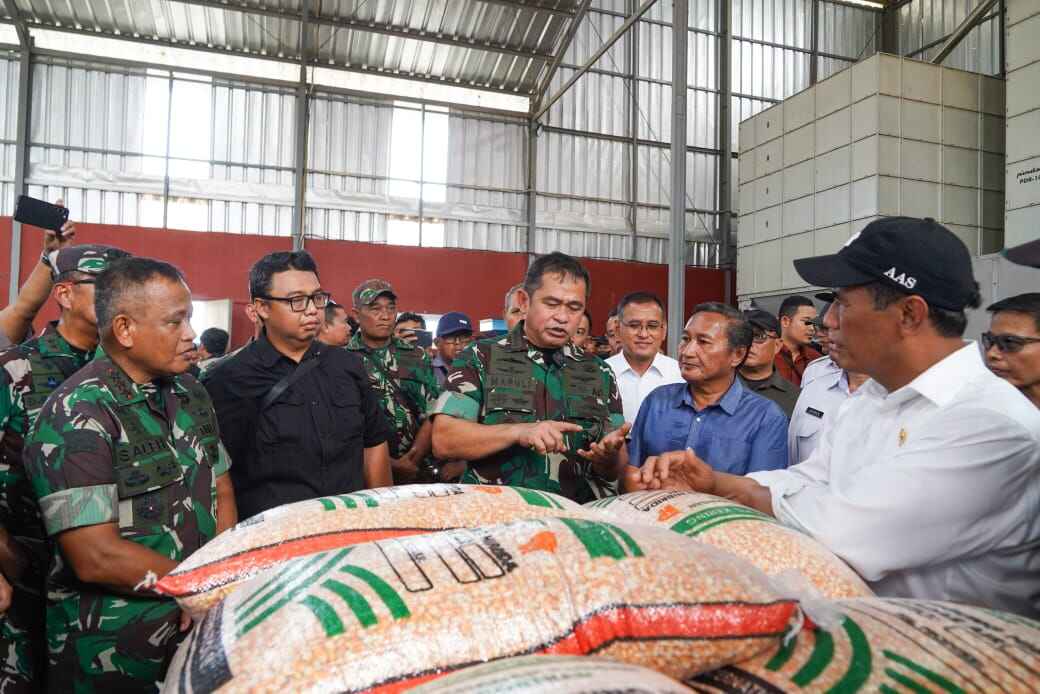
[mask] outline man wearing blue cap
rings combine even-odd
[[[437,355],[432,362],[438,383],[443,387],[456,356],[473,342],[473,332],[472,322],[466,314],[459,312],[450,312],[443,315],[438,322],[435,341]]]

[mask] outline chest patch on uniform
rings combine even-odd
[[[54,376],[49,376],[46,382],[48,387],[53,389],[57,387],[60,383],[58,378]]]
[[[806,413],[814,417],[823,419],[824,412],[811,407],[806,408]]]

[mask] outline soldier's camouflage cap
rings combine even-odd
[[[110,263],[121,258],[129,257],[130,254],[120,249],[111,246],[87,244],[72,246],[51,252],[48,256],[53,278],[57,278],[69,272],[80,272],[93,275],[97,275],[103,272]]]
[[[363,307],[369,305],[381,296],[387,295],[396,300],[397,296],[389,282],[381,279],[369,279],[359,285],[354,291],[352,296],[354,307]]]

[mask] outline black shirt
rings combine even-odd
[[[372,390],[360,359],[349,351],[314,341],[299,364],[318,358],[319,364],[286,389],[265,411],[258,411],[266,395],[282,378],[296,370],[297,364],[277,351],[265,334],[205,375],[204,383],[213,400],[223,441],[233,463],[232,479],[240,518],[244,519],[278,505],[326,495],[352,492],[364,488],[363,451],[387,441],[390,431],[376,395]]]

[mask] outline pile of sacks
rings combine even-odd
[[[748,508],[706,494],[642,492],[581,506],[552,494],[508,487],[413,484],[287,505],[237,525],[192,556],[157,585],[196,617],[196,625],[177,653],[165,681],[164,692],[394,692],[417,688],[431,692],[588,692],[596,690],[666,692],[876,691],[880,689],[1033,691],[1040,676],[1040,623],[989,611],[939,603],[877,599],[849,568],[815,542]]]

